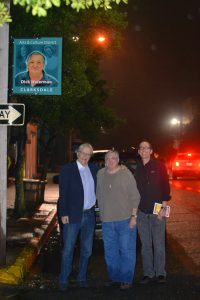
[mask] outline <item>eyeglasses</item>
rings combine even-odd
[[[139,150],[150,150],[151,148],[147,146],[143,146],[145,147],[139,147]]]

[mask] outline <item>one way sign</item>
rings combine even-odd
[[[24,124],[25,110],[25,106],[24,104],[12,103],[9,103],[5,104],[0,104],[0,125],[8,125],[19,126]]]

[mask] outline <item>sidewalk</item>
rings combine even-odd
[[[7,198],[7,238],[6,261],[6,265],[0,269],[0,283],[11,284],[18,284],[22,282],[26,274],[34,262],[41,248],[56,224],[57,218],[58,185],[52,183],[52,173],[48,179],[45,191],[45,201],[39,208],[31,218],[24,217],[16,220],[11,217],[12,211],[14,207],[15,192],[15,188],[14,184],[8,187]]]

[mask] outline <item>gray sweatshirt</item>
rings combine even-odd
[[[102,222],[115,221],[119,221],[129,219],[132,213],[132,209],[138,207],[140,200],[140,196],[136,184],[135,180],[132,174],[125,166],[121,166],[117,172],[112,174],[108,173],[107,168],[100,169],[97,175],[97,197],[98,205],[100,209],[100,215]]]

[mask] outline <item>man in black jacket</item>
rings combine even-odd
[[[93,164],[88,163],[93,151],[92,145],[85,143],[80,145],[77,152],[77,161],[67,164],[62,168],[59,180],[59,216],[63,224],[63,240],[64,244],[61,265],[61,272],[59,278],[59,290],[64,291],[67,289],[69,281],[69,277],[72,270],[72,264],[75,246],[76,241],[80,232],[80,256],[79,271],[77,279],[80,287],[85,288],[88,286],[87,275],[88,262],[92,252],[93,239],[95,224],[94,208],[96,200],[95,190],[96,186],[96,175],[99,168]]]
[[[165,215],[167,203],[170,199],[170,189],[167,171],[165,166],[161,161],[151,158],[151,155],[153,151],[151,144],[147,141],[142,141],[139,146],[139,154],[142,160],[141,164],[137,167],[135,175],[137,186],[141,196],[140,205],[139,203],[138,212],[137,225],[140,238],[142,245],[142,252],[143,270],[144,276],[140,283],[145,284],[152,282],[156,279],[157,283],[166,283],[165,256],[165,239],[166,219]],[[161,204],[161,209],[158,214],[159,215],[153,213],[155,203]]]

